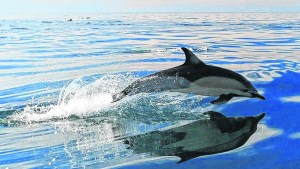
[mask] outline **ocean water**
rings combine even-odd
[[[299,87],[300,71],[300,14],[236,13],[170,13],[167,14],[77,14],[0,19],[0,168],[174,168],[199,168],[204,169],[231,168],[299,168],[300,122],[300,91]],[[202,118],[202,113],[212,110],[217,111],[227,116],[252,116],[264,112],[267,116],[259,123],[257,132],[240,148],[223,153],[199,157],[177,165],[178,157],[153,157],[146,153],[139,154],[127,149],[120,139],[125,137],[176,126]],[[180,47],[188,47],[205,63],[231,69],[243,75],[266,97],[266,101],[246,98],[235,98],[226,104],[220,105],[212,105],[208,102],[216,98],[168,92],[134,95],[112,104],[111,94],[119,91],[135,80],[158,71],[182,64],[185,59]],[[69,23],[68,18],[74,19]]]

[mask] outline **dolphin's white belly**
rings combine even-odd
[[[173,89],[169,91],[184,93],[190,93],[198,95],[209,96],[219,96],[223,94],[234,94],[242,96],[250,97],[251,95],[245,92],[240,91],[238,90],[230,89],[216,88],[212,88],[197,86],[194,86],[186,88],[174,89]]]
[[[193,82],[190,82],[188,86],[186,88],[174,89],[170,91],[185,93],[191,93],[199,95],[208,96],[218,96],[222,94],[236,94],[242,96],[250,97],[251,96],[249,93],[243,92],[241,91],[246,88],[243,84],[236,80],[228,78],[222,77],[211,76],[207,77],[201,78],[200,79]]]
[[[201,78],[192,83],[192,85],[196,85],[198,86],[210,88],[218,88],[229,89],[233,89],[240,90],[245,89],[245,85],[244,85],[240,82],[234,79],[224,77],[210,76],[208,77]]]

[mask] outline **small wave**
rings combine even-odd
[[[248,73],[247,76],[248,77],[254,79],[259,79],[263,77],[258,73],[256,72],[250,72],[252,73]]]
[[[207,26],[212,26],[216,23],[209,22],[195,23],[189,23],[185,22],[187,23],[178,23],[179,26],[194,27],[199,27],[202,26],[200,27]]]
[[[28,28],[18,27],[14,27],[16,28],[11,28],[11,30],[30,30]]]

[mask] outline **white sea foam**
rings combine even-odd
[[[129,75],[108,75],[104,76],[97,80],[92,79],[89,77],[81,77],[74,80],[69,83],[63,88],[62,88],[58,98],[58,103],[54,105],[44,106],[30,105],[26,106],[22,112],[10,116],[10,120],[25,122],[36,122],[47,121],[53,119],[60,119],[67,118],[73,115],[81,117],[90,116],[95,114],[102,110],[106,109],[113,105],[111,95],[121,89],[127,84],[135,78]],[[93,81],[90,83],[87,81]]]

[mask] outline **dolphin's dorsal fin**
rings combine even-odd
[[[205,63],[200,60],[197,56],[188,49],[184,47],[180,48],[184,51],[186,57],[186,61],[185,61],[184,65],[205,65]]]

